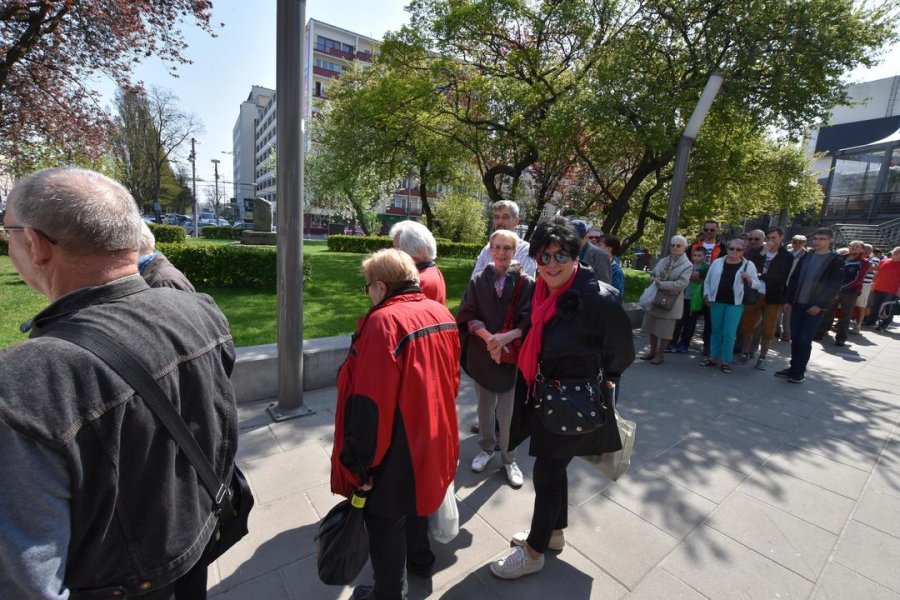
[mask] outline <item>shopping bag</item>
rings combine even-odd
[[[621,418],[616,410],[616,420],[622,444],[622,449],[618,451],[596,455],[580,457],[611,480],[616,481],[624,475],[629,469],[635,440],[636,422]]]
[[[639,303],[642,308],[649,311],[653,306],[653,302],[656,296],[658,290],[655,280],[644,290],[639,299]]]
[[[369,558],[369,548],[368,537],[363,518],[363,508],[365,504],[365,497],[355,493],[351,499],[343,500],[330,510],[320,523],[314,539],[317,547],[317,562],[319,579],[324,583],[330,585],[349,585],[358,575]]]
[[[451,481],[447,490],[443,501],[436,513],[429,516],[429,531],[434,539],[439,542],[445,544],[449,543],[458,535],[459,529],[459,514],[455,494],[455,487],[453,481]]]

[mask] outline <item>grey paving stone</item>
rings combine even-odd
[[[241,462],[263,458],[282,452],[283,448],[278,443],[278,441],[268,426],[266,426],[242,432],[239,437],[237,460]]]
[[[894,497],[900,498],[900,466],[890,462],[879,463],[873,472],[872,477],[869,483],[869,487]]]
[[[857,506],[853,519],[900,539],[900,498],[885,494],[875,489],[870,488],[865,493]]]
[[[833,560],[877,583],[890,589],[895,593],[900,593],[900,540],[887,534],[855,521],[851,521],[840,541]]]
[[[882,600],[900,600],[900,595],[894,593],[880,585],[867,579],[835,562],[831,562],[827,566],[810,600],[845,600],[849,599]]]
[[[661,563],[662,567],[704,595],[712,600],[729,600],[737,598],[750,600],[761,599],[804,599],[808,597],[814,585],[802,577],[709,527],[703,526],[697,530],[671,555]]]
[[[667,554],[678,544],[677,540],[638,516],[605,497],[599,495],[569,512],[569,526],[566,530],[566,540],[581,553],[627,587],[631,588]]]
[[[273,573],[283,566],[316,553],[313,539],[318,523],[318,517],[303,493],[295,496],[286,497],[269,504],[257,504],[250,515],[248,535],[217,560],[221,581],[219,585],[225,591],[268,573]]]
[[[277,574],[282,581],[290,600],[349,600],[352,595],[353,585],[371,584],[372,580],[371,567],[367,564],[354,582],[349,586],[329,586],[322,583],[318,578],[316,556],[314,555],[291,563],[280,568]],[[269,600],[264,596],[249,596],[239,600]],[[274,573],[264,577],[274,577]]]
[[[867,471],[848,466],[814,453],[808,452],[795,446],[785,445],[771,455],[766,463],[766,467],[776,470],[850,498],[854,499],[858,498],[869,475]]]
[[[843,439],[839,437],[833,437],[814,432],[798,430],[787,440],[788,444],[855,468],[866,471],[871,471],[877,461],[880,454],[881,442],[869,440],[865,443],[855,440]]]
[[[442,600],[469,600],[478,599],[493,600],[499,597],[488,586],[487,579],[491,576],[482,568],[477,571],[470,573],[464,578],[458,581],[453,582],[443,589],[437,590],[428,596],[410,596],[411,598],[418,597],[439,598]]]
[[[836,534],[840,532],[854,505],[854,501],[833,492],[785,474],[772,467],[764,466],[740,486],[738,490],[750,496],[779,508],[799,518]]]
[[[790,433],[797,429],[806,421],[807,417],[797,415],[782,408],[766,404],[757,404],[753,402],[746,402],[731,410],[728,414],[778,430]]]
[[[712,528],[811,581],[815,581],[828,559],[837,540],[837,536],[780,510],[741,493],[737,493],[728,498],[713,514],[706,524]]]
[[[681,447],[677,447],[670,450],[654,459],[643,467],[647,470],[659,475],[715,503],[719,503],[739,485],[747,476],[717,463],[711,459],[691,452]]]
[[[811,415],[823,405],[819,402],[812,402],[794,398],[788,397],[773,393],[761,393],[752,399],[748,404],[761,408],[769,408],[801,417],[807,417]]]
[[[330,481],[330,458],[319,443],[312,443],[305,446],[258,460],[240,461],[241,466],[250,481],[258,503],[268,503]]]
[[[329,411],[321,410],[312,415],[278,423],[272,423],[269,427],[283,449],[289,451],[314,442],[323,441],[333,444],[334,436],[334,415]]]
[[[679,443],[678,446],[692,452],[709,458],[718,463],[738,472],[748,475],[758,468],[776,448],[780,446],[780,441],[755,439],[751,436],[734,435],[712,430],[702,433],[695,433]]]
[[[209,598],[217,600],[249,600],[254,599],[279,600],[288,600],[290,597],[279,574],[275,573],[268,576],[259,577],[234,588],[220,592],[215,586],[208,591]]]
[[[706,600],[706,597],[661,567],[657,567],[650,572],[626,598],[628,600]]]

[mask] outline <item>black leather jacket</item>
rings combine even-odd
[[[138,274],[102,286],[80,289],[59,299],[34,318],[31,339],[0,352],[0,419],[20,434],[57,453],[68,467],[70,487],[70,533],[64,581],[73,598],[117,598],[155,591],[185,574],[199,559],[216,525],[212,500],[183,454],[143,401],[118,375],[88,351],[51,335],[55,324],[64,321],[109,335],[134,352],[155,377],[179,411],[223,481],[230,475],[237,445],[237,419],[234,393],[229,379],[235,355],[227,321],[208,296],[167,289],[150,289]]]

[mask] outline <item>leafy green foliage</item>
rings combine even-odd
[[[150,223],[149,227],[155,238],[158,244],[161,243],[171,243],[184,242],[186,239],[186,232],[184,228],[176,225],[156,224]]]
[[[272,247],[255,247],[234,245],[188,244],[162,244],[157,246],[175,266],[184,273],[196,287],[221,287],[267,291],[275,291],[277,286],[277,270],[276,249]],[[311,274],[309,263],[304,259],[304,286],[310,280]]]
[[[222,240],[241,240],[242,229],[225,226],[205,226],[201,228],[201,234],[204,238]]]
[[[451,193],[441,198],[434,208],[435,225],[434,233],[455,242],[460,242],[477,244],[485,239],[486,223],[484,215],[484,207],[480,201],[470,195]]]

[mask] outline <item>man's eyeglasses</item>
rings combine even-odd
[[[10,238],[10,233],[24,231],[29,227],[23,226],[15,226],[12,225],[8,226],[0,226],[0,240],[8,243]],[[30,228],[43,237],[52,244],[57,245],[58,241],[37,228]]]
[[[599,242],[602,240],[602,236],[588,236],[588,239],[593,242]]]
[[[728,247],[728,251],[743,252],[744,248],[738,247]]]
[[[704,228],[704,231],[707,232],[716,232],[717,230],[717,228]]]
[[[362,290],[364,294],[368,294],[370,286],[371,286],[376,282],[370,282],[368,283],[367,283],[362,286]]]
[[[751,241],[762,241],[763,239],[764,238],[754,237],[749,237],[748,240]]]
[[[555,259],[557,263],[561,265],[566,264],[573,258],[569,253],[562,251],[558,251],[552,254],[547,252],[540,253],[536,256],[540,265],[545,266],[550,264],[551,258]]]

